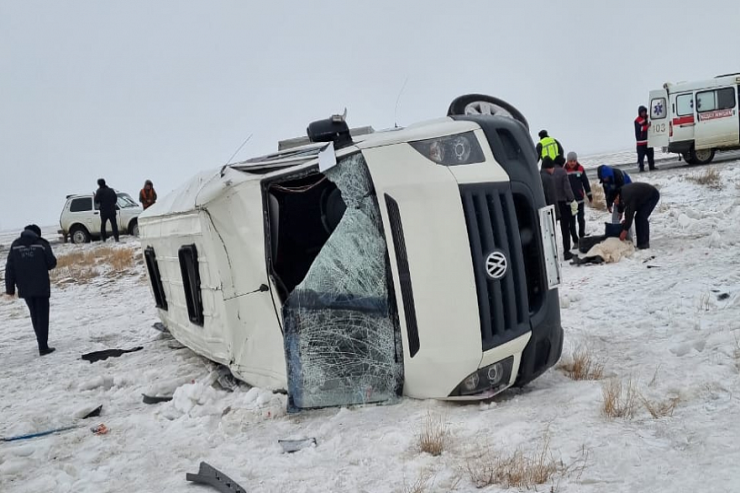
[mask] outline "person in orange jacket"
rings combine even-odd
[[[151,206],[156,203],[157,197],[156,191],[154,189],[151,180],[146,180],[144,187],[140,192],[139,200],[145,210]]]

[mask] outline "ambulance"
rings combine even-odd
[[[651,91],[649,117],[651,124],[648,135],[648,146],[662,149],[666,152],[681,154],[687,163],[694,164],[706,164],[712,161],[717,151],[740,149],[740,120],[738,104],[740,97],[740,72],[697,82],[665,83],[662,89]]]

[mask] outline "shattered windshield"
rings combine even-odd
[[[371,180],[362,154],[358,153],[341,160],[338,165],[325,172],[326,177],[336,184],[347,207],[339,223],[310,267],[303,281],[292,291],[284,305],[285,334],[291,404],[295,408],[313,408],[385,401],[398,396],[403,370],[395,300],[390,287],[388,257],[379,208]]]

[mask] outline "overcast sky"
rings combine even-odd
[[[67,194],[93,192],[97,178],[105,177],[111,186],[135,195],[148,178],[162,196],[200,170],[223,165],[248,135],[255,134],[236,159],[243,159],[276,150],[279,139],[304,135],[308,122],[347,109],[351,126],[371,125],[378,129],[443,116],[453,97],[476,91],[501,97],[518,107],[528,119],[534,132],[546,127],[569,150],[585,153],[630,149],[634,141],[632,122],[638,106],[646,103],[649,90],[660,87],[664,82],[708,78],[740,69],[740,4],[737,0],[692,2],[628,1],[429,1],[297,2],[287,8],[288,2],[206,1],[66,1],[0,0],[0,229],[16,228],[32,221],[44,225],[56,224]],[[408,78],[396,115],[396,98]]]

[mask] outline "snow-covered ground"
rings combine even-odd
[[[249,492],[394,492],[503,491],[499,485],[477,490],[469,472],[485,466],[489,452],[538,451],[546,438],[553,457],[572,467],[554,480],[556,492],[736,492],[740,486],[740,384],[740,276],[737,259],[740,253],[740,161],[719,168],[724,188],[718,191],[688,180],[709,168],[681,169],[648,176],[661,189],[662,199],[652,218],[652,247],[616,264],[578,267],[566,265],[561,293],[566,341],[565,356],[584,346],[605,367],[606,377],[632,382],[636,390],[652,403],[679,399],[674,414],[654,419],[640,402],[633,419],[602,416],[602,381],[573,381],[560,370],[552,370],[523,390],[507,392],[491,403],[460,405],[430,401],[403,400],[397,405],[319,411],[286,416],[285,396],[243,387],[231,393],[211,387],[214,366],[151,327],[157,317],[141,264],[120,278],[104,273],[85,284],[63,283],[53,287],[51,341],[58,352],[39,359],[25,305],[20,300],[0,300],[0,435],[9,436],[73,424],[84,426],[59,434],[20,442],[0,443],[0,490],[4,492],[107,492],[214,491],[185,484],[185,472],[197,472],[199,461],[207,461],[240,483]],[[447,434],[443,452],[438,458],[418,451],[418,436],[429,417],[442,420]],[[93,364],[80,360],[81,353],[108,348],[129,348],[141,345],[144,350]],[[281,452],[278,439],[316,437],[319,446],[288,455]],[[177,388],[173,402],[151,406],[142,403],[141,393]],[[81,409],[103,403],[103,416],[79,423],[74,417]],[[598,234],[607,214],[588,209],[588,232]],[[89,428],[103,422],[111,431],[106,435],[94,435]],[[59,255],[81,248],[62,244],[55,249]],[[426,479],[422,489],[412,489],[419,477]],[[120,248],[136,247],[135,240],[127,240]],[[550,482],[538,491],[550,491]]]

